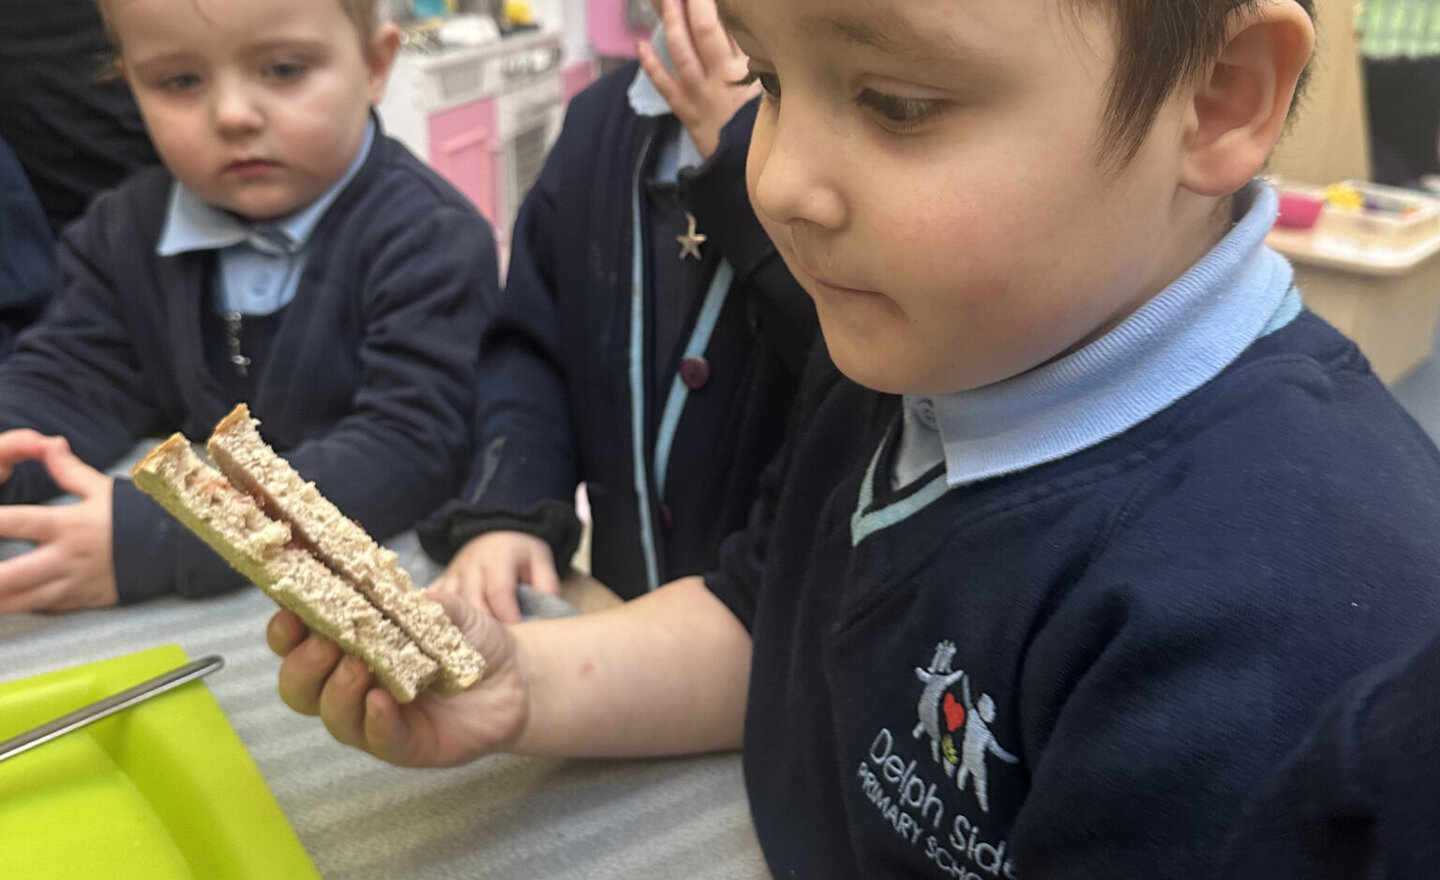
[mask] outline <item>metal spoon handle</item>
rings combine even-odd
[[[94,702],[12,738],[0,742],[0,761],[18,754],[53,739],[215,671],[223,667],[224,661],[220,655],[208,655],[110,696]]]

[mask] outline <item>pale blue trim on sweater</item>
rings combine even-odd
[[[1279,206],[1273,189],[1257,182],[1238,196],[1254,195],[1250,208],[1231,232],[1191,269],[1102,338],[1065,358],[984,388],[930,398],[945,453],[946,470],[909,495],[873,512],[875,473],[886,441],[882,441],[864,475],[851,524],[853,543],[907,519],[955,487],[1022,470],[1071,455],[1134,427],[1215,377],[1256,340],[1289,324],[1304,310],[1289,262],[1263,245]]]
[[[651,141],[647,138],[641,147],[632,182],[632,274],[630,339],[628,357],[628,369],[631,403],[631,430],[634,483],[639,521],[639,529],[647,579],[647,589],[654,590],[659,586],[658,563],[651,514],[651,500],[645,453],[645,418],[646,404],[644,374],[646,353],[644,343],[644,231],[642,227],[641,198],[644,158],[649,152]]]
[[[682,357],[687,359],[704,355],[728,294],[734,273],[729,261],[721,260],[717,265],[696,323]],[[659,429],[654,459],[656,495],[663,500],[665,496],[668,463],[679,421],[690,392],[678,371],[672,380]]]

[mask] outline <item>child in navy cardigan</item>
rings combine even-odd
[[[1069,3],[1059,0],[721,0],[722,14],[765,92],[752,136],[746,177],[757,215],[816,305],[823,336],[797,396],[792,428],[746,530],[726,541],[718,568],[593,616],[504,627],[457,601],[450,608],[491,664],[488,678],[467,694],[401,706],[285,611],[273,618],[268,639],[285,658],[279,692],[297,710],[321,714],[337,739],[402,765],[444,765],[488,753],[635,755],[740,747],[756,831],[774,877],[1143,878],[1209,876],[1258,789],[1302,738],[1328,694],[1357,671],[1414,645],[1440,623],[1435,523],[1440,520],[1440,454],[1377,380],[1354,345],[1304,308],[1289,263],[1263,244],[1279,206],[1275,191],[1254,179],[1280,136],[1315,37],[1308,2]]]
[[[121,65],[166,167],[143,171],[96,201],[60,242],[60,288],[50,309],[0,371],[0,535],[35,542],[35,549],[0,564],[0,612],[103,606],[168,593],[198,596],[239,585],[243,579],[129,483],[100,474],[142,439],[178,430],[198,440],[238,401],[247,401],[270,441],[345,512],[383,539],[406,529],[456,491],[471,455],[475,344],[498,285],[491,228],[466,200],[383,132],[373,114],[400,39],[394,25],[378,23],[372,0],[245,0],[245,4],[160,0],[101,4]],[[79,496],[75,505],[32,506],[60,490]]]
[[[504,620],[518,621],[517,581],[554,593],[581,535],[574,504],[577,483],[584,484],[591,512],[590,573],[626,599],[715,565],[722,538],[743,525],[763,468],[777,449],[815,326],[814,310],[754,218],[741,181],[754,105],[737,109],[752,93],[729,84],[745,74],[744,62],[717,23],[709,0],[691,0],[689,19],[676,1],[663,7],[664,35],[654,46],[671,49],[675,73],[649,43],[640,46],[640,64],[625,65],[578,95],[569,108],[565,126],[517,220],[504,296],[482,342],[476,460],[468,490],[420,530],[427,550],[449,566],[436,587],[470,596]]]

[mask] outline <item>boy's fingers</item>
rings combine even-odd
[[[409,725],[405,723],[399,705],[392,695],[382,689],[375,688],[367,694],[363,706],[363,732],[367,751],[384,761],[401,766],[411,765],[415,762],[414,734]]]
[[[0,537],[43,543],[54,539],[56,535],[56,523],[55,509],[36,505],[0,505]]]
[[[556,596],[560,595],[560,582],[558,574],[553,566],[549,564],[547,560],[533,560],[530,567],[531,573],[530,583],[537,591]]]
[[[719,21],[715,0],[687,0],[687,12],[689,37],[705,69],[710,72],[718,69],[732,58],[730,48],[733,44],[729,35]]]
[[[42,547],[21,554],[0,563],[0,597],[14,597],[30,591],[56,580],[55,554]]]
[[[691,86],[704,81],[706,74],[706,68],[695,48],[686,18],[682,0],[665,0],[662,15],[666,36],[666,42],[673,63],[681,81]]]
[[[109,482],[110,478],[88,465],[72,453],[63,439],[59,445],[51,448],[45,458],[46,467],[60,488],[81,498],[88,497],[101,489]]]
[[[280,669],[278,690],[283,702],[302,715],[319,715],[322,691],[343,656],[338,646],[323,636],[313,633],[286,655]]]
[[[486,579],[485,602],[491,615],[502,622],[517,623],[522,619],[517,597],[518,583],[513,577],[493,577]]]
[[[310,634],[307,626],[292,612],[282,609],[273,615],[267,626],[266,635],[267,643],[273,652],[283,658],[296,648]]]
[[[354,657],[346,656],[328,678],[320,695],[320,714],[327,729],[336,740],[353,747],[364,749],[367,745],[365,731],[365,694],[371,688],[372,675],[363,662]]]
[[[683,93],[682,87],[665,66],[652,46],[643,42],[637,44],[637,59],[657,90],[673,110],[677,101]]]

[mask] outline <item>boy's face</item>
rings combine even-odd
[[[392,53],[385,51],[385,32],[375,35],[369,52],[363,51],[354,25],[336,0],[112,0],[109,9],[121,50],[121,64],[158,151],[173,175],[206,201],[251,219],[271,219],[291,213],[314,201],[343,175],[362,141],[370,106],[381,98]]]
[[[1212,242],[1214,204],[1179,189],[1177,175],[1187,104],[1172,97],[1133,162],[1117,171],[1101,155],[1108,82],[1117,50],[1109,22],[1053,0],[722,0],[722,12],[767,91],[754,131],[747,174],[752,203],[789,267],[814,300],[835,363],[854,380],[881,391],[935,394],[974,388],[1018,374],[1078,347],[1112,327],[1192,264]]]

